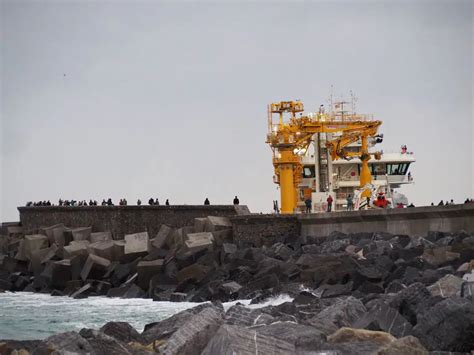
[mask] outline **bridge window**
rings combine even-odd
[[[392,164],[387,164],[387,174],[390,175],[405,175],[407,171],[410,164],[411,163],[396,163]]]
[[[303,169],[303,178],[314,178],[315,176],[315,167],[313,166],[304,166]]]
[[[381,175],[385,175],[387,170],[385,164],[372,164],[372,175],[374,176]]]

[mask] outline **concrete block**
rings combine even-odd
[[[125,243],[124,254],[130,254],[148,252],[149,237],[147,232],[143,232],[141,233],[137,233],[133,234],[125,235],[124,240],[125,238]]]
[[[107,270],[107,268],[110,264],[110,261],[104,258],[91,254],[90,254],[87,259],[82,270],[81,275],[82,280],[91,279],[100,279],[104,275]]]
[[[89,241],[72,241],[69,245],[64,247],[65,257],[70,257],[78,255],[82,255],[87,256],[88,254],[88,249]]]
[[[7,233],[9,237],[15,237],[22,236],[23,234],[23,227],[19,226],[8,226],[7,229]]]
[[[111,232],[107,231],[105,232],[103,232],[91,233],[90,238],[90,242],[93,243],[104,241],[109,241],[113,239],[112,236]]]
[[[72,280],[81,280],[81,279],[80,275],[87,259],[85,256],[79,255],[80,256],[75,256],[69,259],[71,264],[71,276]]]
[[[225,229],[221,230],[212,232],[212,234],[214,238],[215,243],[217,246],[221,246],[225,243],[229,243],[232,242],[233,238],[232,233],[232,229]]]
[[[42,249],[40,250],[45,250],[44,254],[40,254],[42,255],[41,261],[40,259],[41,264],[44,264],[52,259],[57,256],[58,256],[58,248],[55,243],[48,248]]]
[[[90,240],[91,232],[92,228],[90,227],[84,227],[80,228],[76,228],[72,229],[71,233],[74,241],[79,241]]]
[[[207,219],[208,218],[195,218],[194,221],[194,232],[197,233],[204,232],[206,227]]]
[[[138,276],[137,283],[144,291],[148,290],[149,286],[150,279],[161,271],[163,264],[163,259],[156,259],[158,260],[146,261],[141,261],[137,264],[137,268]]]
[[[31,260],[31,267],[33,271],[34,276],[36,277],[40,275],[44,269],[44,264],[42,261],[49,252],[49,248],[45,249],[41,249],[34,251]]]
[[[110,261],[116,260],[114,257],[114,252],[115,246],[114,241],[110,240],[106,241],[100,241],[89,244],[88,248],[89,252],[93,254],[106,259]]]
[[[53,262],[52,265],[51,286],[56,289],[63,290],[66,286],[67,282],[72,279],[72,275],[71,271],[72,267],[71,264],[71,260],[65,259],[66,260],[57,261]]]
[[[174,246],[179,247],[183,245],[187,234],[193,233],[194,231],[194,227],[190,226],[186,226],[186,227],[179,228],[175,230],[174,231],[170,238],[169,237],[167,241],[166,244],[169,248],[176,247]]]
[[[188,234],[186,238],[185,245],[186,249],[192,253],[198,252],[204,249],[212,249],[214,240],[212,233],[206,232],[200,233],[192,233]]]
[[[29,259],[26,257],[24,245],[25,243],[25,241],[24,240],[20,240],[19,242],[18,249],[17,253],[16,253],[14,258],[17,260],[22,261],[26,261]]]
[[[122,260],[120,259],[124,256],[125,244],[126,244],[125,240],[120,240],[116,241],[113,241],[114,245],[113,254],[114,252],[114,260]]]
[[[173,232],[173,228],[170,227],[164,224],[162,224],[159,231],[156,236],[152,241],[152,245],[154,248],[161,249],[165,244],[167,240],[171,235]]]
[[[46,236],[39,234],[35,235],[26,235],[24,238],[23,246],[25,255],[28,260],[31,260],[34,251],[48,247],[48,239]]]
[[[66,245],[64,236],[65,226],[62,224],[57,224],[52,226],[40,228],[40,233],[44,234],[48,239],[50,244],[56,243],[57,244],[61,246],[62,246]]]
[[[206,224],[205,231],[210,232],[212,232],[224,229],[232,228],[232,224],[230,221],[230,219],[226,217],[209,216],[208,215]]]

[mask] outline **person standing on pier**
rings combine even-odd
[[[327,212],[331,212],[332,211],[332,207],[333,199],[331,195],[329,195],[327,199]]]

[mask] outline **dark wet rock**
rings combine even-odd
[[[0,340],[0,354],[11,355],[9,354],[27,355],[30,353],[42,343],[38,340]],[[22,349],[28,353],[20,352]],[[14,353],[15,350],[18,353]]]
[[[465,282],[461,287],[461,297],[466,298],[467,298],[474,301],[474,282]]]
[[[203,355],[210,355],[219,354],[223,355],[242,354],[272,354],[279,355],[295,353],[295,346],[288,342],[278,338],[261,334],[258,334],[257,330],[243,328],[225,324],[219,328],[216,334],[212,337],[207,345],[202,352]]]
[[[182,302],[186,301],[187,295],[186,293],[176,292],[172,293],[171,293],[169,297],[169,301],[174,302]]]
[[[384,347],[382,349],[378,350],[377,355],[397,355],[401,354],[422,355],[427,355],[430,353],[426,349],[420,342],[418,338],[411,336],[407,336],[402,338],[395,340]]]
[[[62,291],[58,290],[54,290],[51,292],[51,296],[64,296],[64,293]]]
[[[145,343],[150,343],[154,341],[161,341],[167,339],[180,328],[195,315],[208,308],[213,308],[217,307],[209,303],[204,303],[193,308],[182,311],[162,321],[145,325],[144,331],[141,335]]]
[[[278,277],[274,274],[270,274],[254,280],[250,282],[239,291],[239,297],[246,300],[251,293],[256,291],[270,289],[279,286],[280,282]]]
[[[378,301],[369,310],[369,311],[356,321],[353,326],[356,328],[361,328],[371,330],[387,332],[398,338],[403,337],[412,333],[412,325],[396,310],[384,302]]]
[[[252,326],[256,324],[256,320],[260,317],[262,313],[262,309],[251,309],[242,305],[238,304],[229,308],[225,315],[225,321],[224,319],[225,324],[233,325],[241,327],[248,327]]]
[[[328,285],[328,284],[319,287],[315,292],[315,293],[319,294],[321,298],[328,298],[341,296],[346,295],[350,295],[352,292],[353,286],[353,282],[349,282],[345,284]]]
[[[222,324],[224,319],[223,308],[212,306],[203,309],[186,320],[183,325],[176,330],[163,344],[159,346],[159,351],[168,354],[179,354],[188,355],[199,353],[203,350]]]
[[[127,284],[117,288],[112,288],[107,292],[107,296],[110,297],[131,298],[142,298],[146,297],[146,292],[141,289],[141,288],[134,284]]]
[[[267,325],[250,328],[257,330],[258,336],[264,335],[273,337],[287,342],[296,346],[309,348],[315,340],[322,341],[326,339],[326,336],[315,328],[311,326],[296,323],[295,321],[280,321],[271,322]]]
[[[375,283],[367,281],[366,281],[362,283],[357,290],[363,294],[371,294],[384,293],[384,289],[382,285],[379,283]]]
[[[434,296],[440,296],[444,298],[453,296],[454,295],[460,295],[461,291],[461,287],[464,281],[460,278],[454,275],[448,274],[432,285],[427,288],[430,293]]]
[[[67,332],[54,335],[43,340],[32,353],[32,355],[40,355],[53,353],[64,354],[69,354],[73,353],[77,354],[94,353],[94,350],[90,343],[78,333],[73,331],[71,332]]]
[[[100,328],[101,332],[125,343],[134,342],[142,342],[142,338],[140,334],[129,324],[125,322],[109,322]]]
[[[316,295],[310,292],[306,291],[302,291],[294,298],[293,303],[298,304],[309,304],[317,300],[318,298]]]
[[[140,287],[144,290],[148,290],[150,281],[152,277],[156,274],[160,273],[163,266],[163,259],[158,259],[156,260],[146,261],[142,261],[138,262],[137,267],[137,271],[138,275],[137,282]]]
[[[418,316],[418,324],[413,329],[414,335],[418,337],[423,345],[430,350],[456,351],[463,352],[471,351],[474,347],[474,303],[464,298],[453,296],[438,303],[426,312]]]
[[[74,292],[70,295],[70,297],[76,299],[80,299],[87,298],[92,288],[92,285],[89,283],[80,288],[80,289]]]
[[[397,293],[390,302],[390,306],[398,310],[401,315],[403,316],[414,326],[417,322],[417,317],[425,312],[442,299],[439,297],[433,297],[426,287],[420,283],[416,283]]]
[[[312,325],[319,331],[327,335],[331,334],[341,327],[351,327],[353,323],[357,320],[366,312],[366,308],[360,300],[350,296],[346,298],[338,300],[337,302],[330,306],[325,308],[316,316],[308,320],[308,324]]]
[[[94,353],[99,354],[133,355],[134,351],[128,345],[117,339],[113,337],[96,330],[90,329],[82,329],[79,333],[82,338],[86,339],[94,350]]]
[[[402,290],[408,287],[399,280],[393,280],[385,289],[385,293],[397,293]]]
[[[344,251],[349,244],[350,244],[350,240],[348,239],[337,239],[339,240],[330,241],[326,242],[321,245],[321,253],[324,254],[329,254],[336,253]]]

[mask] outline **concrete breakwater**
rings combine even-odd
[[[374,353],[426,353],[433,350],[467,352],[474,348],[474,305],[473,300],[474,236],[468,231],[429,232],[423,235],[394,234],[382,231],[344,233],[335,231],[327,235],[303,235],[292,227],[304,216],[273,217],[281,221],[272,228],[267,216],[226,217],[208,216],[194,219],[192,225],[176,229],[163,224],[155,236],[145,232],[126,235],[124,240],[112,240],[110,232],[93,232],[90,227],[74,228],[58,225],[40,229],[25,237],[18,228],[1,240],[0,288],[16,291],[27,290],[81,298],[96,295],[127,298],[144,297],[161,300],[202,302],[215,301],[216,305],[200,306],[180,316],[151,325],[138,335],[127,325],[118,325],[120,334],[134,334],[132,338],[117,335],[104,329],[62,334],[35,344],[61,350],[61,344],[82,343],[84,347],[105,346],[100,343],[114,344],[114,353],[156,350],[173,354],[224,353],[228,347],[237,353],[255,353],[256,348],[263,353],[289,353],[315,351],[335,351],[343,354]],[[256,311],[238,305],[224,312],[218,302],[240,299],[251,299],[254,304],[278,294],[289,294],[294,301]],[[241,226],[249,229],[250,221],[255,221],[261,237],[259,246],[246,245]],[[237,227],[235,220],[246,222]]]
[[[251,214],[246,206],[222,205],[187,205],[165,206],[84,206],[76,207],[62,206],[40,207],[19,207],[20,221],[25,232],[32,231],[45,227],[61,224],[73,228],[88,226],[95,232],[109,231],[116,240],[123,239],[124,235],[141,231],[146,231],[151,235],[156,235],[162,224],[177,228],[193,225],[195,218],[203,218],[209,216],[231,217],[240,214]]]

